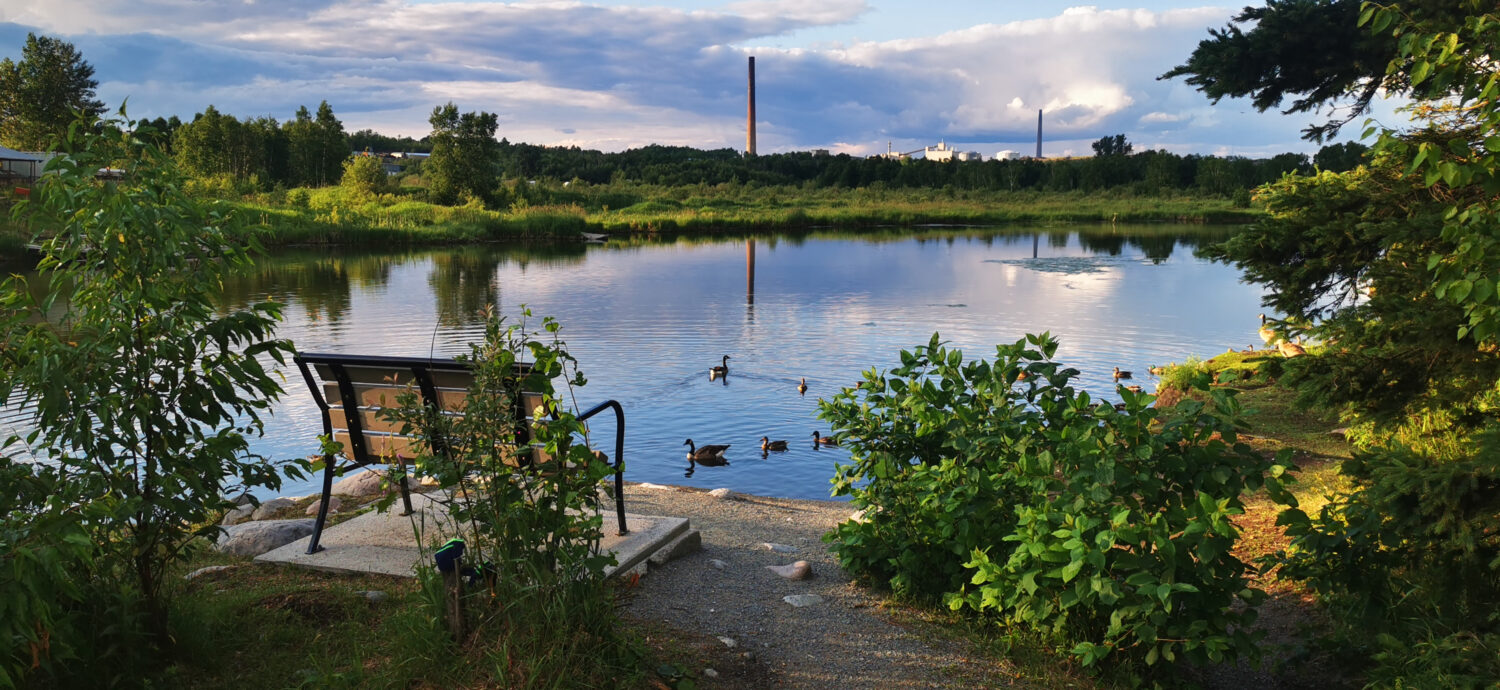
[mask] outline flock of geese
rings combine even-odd
[[[687,458],[690,463],[708,466],[721,466],[729,464],[724,454],[732,444],[714,444],[699,446],[690,438],[685,440],[683,445],[688,446]],[[767,436],[762,436],[760,446],[763,458],[774,452],[785,452],[789,450],[789,442],[785,440],[772,440]],[[709,368],[710,381],[725,377],[727,383],[730,355],[724,354],[720,364]],[[835,438],[823,436],[815,429],[812,433],[814,449],[820,449],[824,447],[837,446],[838,442]],[[805,377],[801,377],[797,389],[799,395],[804,395],[808,389]]]
[[[724,454],[732,444],[716,444],[696,446],[690,437],[683,443],[688,447],[687,458],[691,463],[709,466],[721,466],[729,464]],[[1275,344],[1279,352],[1286,358],[1306,354],[1302,344],[1287,341],[1266,324],[1266,315],[1259,314],[1261,325],[1258,334],[1266,344]],[[763,458],[774,452],[786,452],[790,448],[787,440],[772,440],[764,436],[759,440]],[[709,367],[710,380],[725,378],[727,383],[730,355],[724,354],[719,365]],[[820,431],[814,430],[812,436],[814,449],[838,445],[836,438],[821,436]],[[1111,377],[1116,382],[1133,379],[1133,372],[1115,366]],[[808,389],[805,377],[801,377],[797,388],[799,395],[804,395]],[[1165,372],[1165,367],[1150,367],[1147,372],[1158,377]],[[1138,394],[1144,389],[1139,385],[1127,385],[1125,389]],[[1028,377],[1024,370],[1018,378],[1023,381]],[[1125,404],[1119,403],[1115,406],[1122,409]]]

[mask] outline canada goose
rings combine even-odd
[[[1262,312],[1259,316],[1261,324],[1258,334],[1265,344],[1276,344],[1277,341],[1281,340],[1278,336],[1275,330],[1266,325],[1266,316]]]
[[[808,388],[804,377],[802,377],[798,387],[799,395],[805,395]]]
[[[824,446],[837,446],[838,442],[835,438],[819,436],[821,435],[816,429],[812,434],[815,447]]]
[[[724,453],[730,446],[729,444],[721,445],[706,445],[702,447],[695,447],[692,439],[687,439],[683,444],[690,446],[687,455],[688,460],[710,465],[715,460],[724,460]]]
[[[761,440],[761,448],[763,452],[771,452],[769,451],[782,452],[788,450],[788,443],[784,440],[770,441],[767,437],[763,436]]]
[[[1301,344],[1283,341],[1277,344],[1278,351],[1285,357],[1289,358],[1307,354],[1305,349]]]
[[[729,369],[727,363],[730,356],[726,354],[722,358],[722,364],[720,365],[711,367],[709,371],[711,378],[718,376],[727,376]]]
[[[1117,381],[1123,379],[1130,379],[1134,376],[1131,371],[1125,371],[1116,366],[1113,371],[1113,378]]]

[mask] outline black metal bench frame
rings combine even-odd
[[[294,359],[320,411],[325,435],[331,439],[335,432],[330,412],[336,405],[343,410],[350,441],[345,450],[351,461],[341,468],[336,468],[337,458],[332,454],[325,454],[320,504],[307,554],[313,554],[323,549],[319,542],[326,522],[334,476],[348,470],[382,463],[384,459],[372,455],[366,447],[361,415],[361,405],[346,367],[364,367],[411,371],[423,404],[440,408],[437,387],[434,382],[433,372],[471,373],[470,365],[457,359],[445,359],[317,353],[297,353]],[[614,490],[619,536],[627,535],[623,496],[623,449],[625,422],[623,408],[616,400],[607,400],[578,415],[578,421],[585,421],[607,409],[613,410],[616,418],[614,465]],[[398,482],[406,514],[413,512],[404,467]],[[320,382],[332,382],[338,385],[340,399],[333,404],[326,400]],[[318,365],[326,366],[334,376],[333,380],[322,379],[312,371]],[[519,397],[515,403],[517,420],[525,421],[527,413]],[[517,365],[519,375],[529,374],[529,365]]]

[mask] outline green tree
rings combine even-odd
[[[346,160],[340,186],[355,197],[366,197],[384,191],[389,183],[380,157],[365,154],[352,156]]]
[[[1108,156],[1123,156],[1131,154],[1133,146],[1127,142],[1124,134],[1103,137],[1091,144],[1095,156],[1101,157]]]
[[[1321,170],[1333,172],[1346,172],[1364,163],[1369,147],[1358,142],[1345,142],[1341,143],[1325,145],[1314,156],[1312,162]]]
[[[185,193],[181,176],[162,152],[132,135],[136,123],[125,120],[83,123],[64,142],[65,155],[53,161],[57,175],[17,208],[16,215],[37,230],[42,257],[36,270],[46,287],[34,293],[22,278],[12,276],[0,289],[0,381],[0,405],[26,405],[35,410],[33,443],[55,462],[45,470],[69,487],[68,499],[34,506],[36,520],[77,513],[96,553],[91,569],[71,574],[82,590],[116,597],[115,606],[92,633],[109,640],[98,651],[113,650],[109,659],[150,668],[159,657],[140,647],[138,633],[157,651],[170,647],[168,570],[198,538],[216,533],[212,515],[230,505],[225,490],[280,485],[275,463],[249,453],[246,435],[261,432],[261,418],[282,388],[264,364],[291,351],[291,343],[271,338],[280,313],[278,304],[257,303],[244,310],[220,311],[213,302],[224,273],[249,265],[252,248],[223,206],[200,203]],[[125,167],[124,181],[100,185],[94,171],[105,166]],[[60,319],[47,320],[53,304],[67,304]],[[112,661],[80,659],[80,663],[108,665]]]
[[[498,146],[494,136],[499,124],[496,114],[481,112],[472,112],[460,114],[452,102],[445,105],[435,108],[429,120],[433,128],[430,138],[433,146],[431,154],[424,167],[432,200],[437,203],[451,204],[465,196],[488,201],[495,191]]]
[[[73,45],[59,39],[29,33],[19,63],[7,58],[0,61],[0,143],[19,150],[42,150],[48,148],[52,140],[65,134],[68,126],[80,113],[91,118],[103,112],[103,104],[94,98],[97,81],[93,79],[94,69],[83,58]]]

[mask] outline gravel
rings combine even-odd
[[[734,639],[739,649],[752,650],[764,676],[780,687],[833,688],[910,688],[994,686],[1004,684],[998,662],[986,661],[962,643],[925,638],[911,630],[892,624],[878,611],[882,596],[854,584],[837,564],[820,537],[853,512],[848,503],[770,498],[739,494],[729,499],[711,497],[708,492],[687,488],[645,488],[633,484],[626,489],[626,509],[633,514],[687,517],[702,534],[703,550],[652,569],[627,596],[625,616],[664,625],[683,634]],[[786,580],[765,567],[787,565],[797,560],[808,561],[814,576],[804,580]],[[821,602],[793,607],[783,597],[815,594]],[[795,546],[795,556],[767,549],[767,544]],[[723,688],[728,676],[711,686]]]

